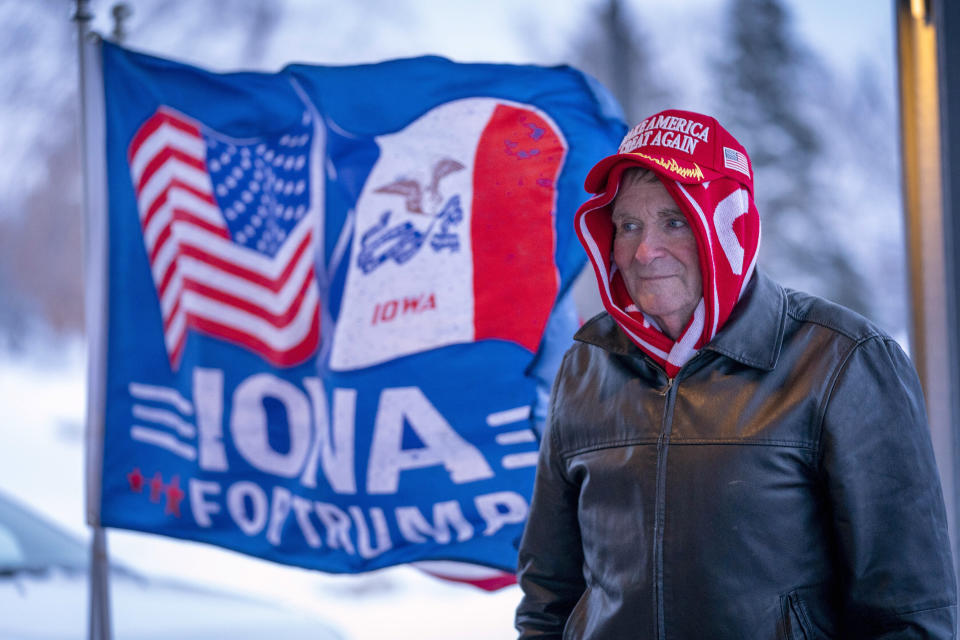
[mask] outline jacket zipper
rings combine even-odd
[[[655,616],[657,627],[657,638],[661,640],[665,638],[663,583],[663,535],[665,508],[665,498],[666,466],[676,393],[675,378],[668,378],[667,384],[662,393],[665,397],[665,405],[661,431],[658,437],[657,452],[656,494],[653,549],[653,577]]]

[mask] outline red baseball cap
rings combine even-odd
[[[688,184],[697,184],[723,177],[734,179],[753,193],[753,178],[752,165],[744,147],[712,117],[689,111],[669,109],[652,116],[634,127],[623,139],[617,153],[603,159],[592,168],[584,181],[587,192],[598,194],[606,190],[607,179],[614,166],[624,163],[648,168],[660,176]]]

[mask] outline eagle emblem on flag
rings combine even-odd
[[[439,182],[444,176],[465,169],[464,165],[450,158],[443,158],[433,166],[431,183],[424,190],[419,182],[409,178],[399,179],[376,189],[377,192],[404,196],[406,211],[432,218],[425,230],[418,229],[409,220],[393,227],[388,226],[392,211],[386,210],[372,227],[364,232],[361,239],[362,249],[358,256],[358,263],[364,273],[370,273],[390,258],[400,265],[407,262],[421,249],[426,239],[434,230],[435,223],[439,222],[437,229],[432,235],[429,245],[434,251],[458,251],[460,246],[459,236],[451,230],[462,221],[464,216],[459,195],[451,196],[438,212],[433,212],[443,201],[439,188]],[[424,191],[428,195],[426,211],[424,205]]]
[[[277,366],[292,366],[308,359],[319,345],[319,295],[314,263],[316,251],[317,203],[311,201],[310,155],[314,139],[314,116],[306,111],[295,125],[278,134],[254,139],[233,139],[163,105],[136,132],[128,148],[128,160],[136,197],[143,239],[159,301],[166,349],[172,369],[178,369],[188,333],[192,330],[242,346]]]

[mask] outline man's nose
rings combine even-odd
[[[665,247],[662,236],[655,231],[645,230],[638,243],[635,252],[635,260],[641,264],[648,264],[665,254]]]

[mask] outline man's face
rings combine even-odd
[[[696,239],[682,212],[659,180],[651,173],[637,179],[638,172],[630,171],[623,176],[619,191],[613,203],[612,216],[615,232],[613,251],[614,260],[623,277],[632,300],[645,313],[652,317],[666,334],[675,340],[685,326],[702,296],[702,283]]]

